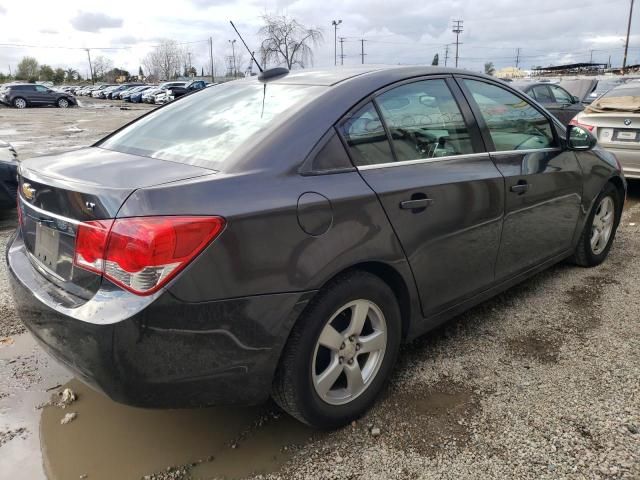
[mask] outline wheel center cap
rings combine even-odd
[[[345,343],[345,347],[342,351],[344,358],[345,356],[348,360],[354,357],[356,352],[355,344],[349,341],[348,341],[346,342]]]

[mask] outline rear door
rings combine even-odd
[[[561,148],[554,125],[548,117],[522,95],[503,86],[488,80],[460,76],[458,81],[471,105],[482,131],[487,146],[496,165],[505,178],[505,216],[496,271],[496,280],[504,279],[527,270],[555,256],[570,252],[574,233],[579,216],[582,192],[582,173],[574,153]]]
[[[35,85],[35,95],[36,101],[40,104],[55,104],[55,96],[53,92],[48,88],[41,85]]]
[[[424,315],[429,316],[447,308],[484,289],[493,281],[495,261],[498,252],[504,204],[503,178],[485,151],[480,135],[469,108],[451,77],[429,78],[395,85],[379,93],[343,121],[339,127],[354,162],[363,178],[377,194],[409,260],[420,295]]]

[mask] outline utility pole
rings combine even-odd
[[[341,65],[344,65],[344,60],[345,56],[343,52],[343,48],[344,42],[346,38],[344,37],[340,37],[339,40],[340,40],[341,52],[340,56],[341,60]]]
[[[192,67],[191,60],[191,52],[188,52],[188,60],[189,64],[188,71],[188,76],[191,76],[191,71]]]
[[[213,58],[213,46],[212,37],[210,37],[209,40],[209,51],[210,55],[211,75],[211,83],[215,83],[214,65]]]
[[[448,43],[445,47],[445,52],[444,65],[446,68],[449,55],[449,45]]]
[[[588,63],[593,63],[593,54],[594,50],[590,50],[590,62]]]
[[[230,45],[231,43],[232,51],[232,61],[233,77],[236,78],[237,76],[237,70],[235,52],[235,44],[236,40],[234,38],[233,40],[229,40]]]
[[[520,56],[521,48],[518,47],[516,51],[515,68],[518,69]]]
[[[361,39],[361,63],[364,64],[364,58],[366,54],[364,52],[364,45],[365,39]]]
[[[622,69],[622,74],[624,74],[626,69],[628,51],[630,32],[632,17],[634,4],[634,0],[631,0],[630,5],[627,32],[625,46],[623,62]]]
[[[463,20],[454,20],[453,23],[454,23],[453,27],[452,32],[456,34],[456,39],[455,46],[456,44],[455,59],[455,65],[456,69],[458,67],[459,55],[459,47],[460,43],[459,40],[459,36],[463,31]]]
[[[334,65],[338,66],[337,65],[337,31],[338,25],[342,24],[342,20],[334,20],[333,19],[332,24],[334,27]]]
[[[86,51],[88,55],[88,60],[90,69],[92,85],[95,85],[94,75],[92,66],[91,61],[90,53],[90,49],[87,48]]]
[[[9,74],[10,78],[12,75],[11,66],[9,63],[8,67],[9,65]]]

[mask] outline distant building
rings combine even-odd
[[[523,78],[527,76],[526,72],[516,67],[506,67],[499,70],[496,70],[493,76],[503,79],[512,79]]]

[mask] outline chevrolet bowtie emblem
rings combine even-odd
[[[33,200],[35,196],[36,192],[36,190],[28,183],[23,183],[22,188],[22,192],[24,197],[28,200]]]

